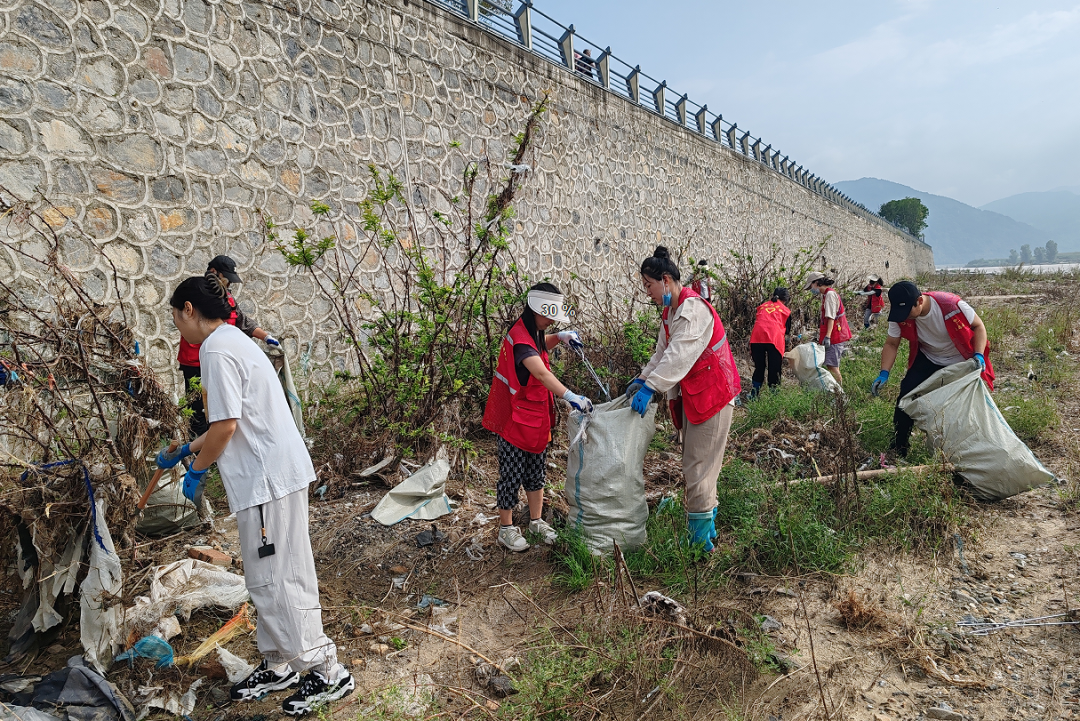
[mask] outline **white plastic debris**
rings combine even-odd
[[[122,605],[117,602],[122,595],[122,568],[108,528],[105,522],[105,500],[100,498],[95,501],[97,536],[92,537],[88,573],[81,585],[81,595],[80,636],[86,661],[104,675],[120,647]]]
[[[218,656],[218,659],[225,671],[230,684],[235,684],[245,679],[255,670],[254,666],[243,659],[223,648],[219,646],[215,649]]]

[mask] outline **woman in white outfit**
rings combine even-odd
[[[177,287],[170,300],[174,322],[186,341],[200,346],[199,355],[209,431],[173,452],[161,451],[156,462],[160,468],[171,468],[187,455],[197,454],[183,480],[183,494],[199,506],[207,468],[216,462],[228,496],[230,510],[236,514],[247,587],[258,613],[257,643],[264,660],[248,678],[232,687],[231,699],[241,701],[297,686],[296,692],[283,701],[283,712],[296,717],[353,692],[354,680],[337,658],[335,645],[323,632],[318,586],[308,527],[308,485],[317,478],[306,446],[295,425],[273,367],[261,349],[239,329],[227,322],[232,311],[225,288],[213,274],[188,278]]]

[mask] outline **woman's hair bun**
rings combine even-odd
[[[658,246],[654,252],[653,257],[661,259],[670,259],[670,254],[667,248],[663,246]]]

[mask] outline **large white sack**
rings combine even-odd
[[[656,404],[650,403],[644,417],[633,411],[627,398],[621,396],[613,401],[597,405],[591,414],[571,413],[567,426],[570,442],[565,493],[570,509],[568,521],[581,530],[590,549],[602,553],[611,553],[613,539],[625,550],[640,546],[646,539],[646,524],[649,514],[643,479],[643,461],[655,431]],[[575,443],[583,422],[585,426],[583,437]]]
[[[940,451],[972,487],[974,495],[983,500],[1004,499],[1038,486],[1053,479],[1054,475],[1042,465],[1025,444],[1017,437],[1001,414],[982,379],[978,361],[970,360],[943,368],[899,401],[899,405],[927,435],[932,447]]]
[[[814,343],[805,343],[797,346],[784,354],[801,385],[808,390],[833,393],[841,390],[840,385],[832,375],[822,367],[825,360],[825,351],[824,346]]]

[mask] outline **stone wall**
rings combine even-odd
[[[321,198],[333,205],[347,236],[357,235],[355,203],[366,194],[369,162],[392,170],[424,197],[424,186],[455,192],[463,158],[493,158],[496,169],[536,98],[550,90],[555,102],[541,136],[532,174],[517,205],[516,254],[530,274],[566,284],[571,272],[580,278],[578,291],[604,289],[620,296],[636,291],[631,269],[660,242],[714,260],[735,243],[748,243],[765,252],[774,242],[789,250],[829,239],[825,262],[845,272],[875,270],[890,279],[933,268],[932,251],[903,235],[844,210],[776,172],[627,102],[504,40],[421,0],[285,0],[281,9],[253,0],[0,0],[0,184],[27,200],[43,194],[55,205],[44,213],[62,238],[62,257],[103,300],[111,293],[107,256],[121,274],[120,294],[137,312],[139,333],[155,367],[170,368],[177,338],[165,305],[172,288],[220,252],[235,257],[245,281],[238,296],[242,307],[282,340],[302,369],[330,367],[336,323],[308,277],[289,271],[280,255],[263,243],[258,208],[285,224],[310,222],[309,199]],[[16,254],[0,250],[0,277],[32,283],[31,270]]]

